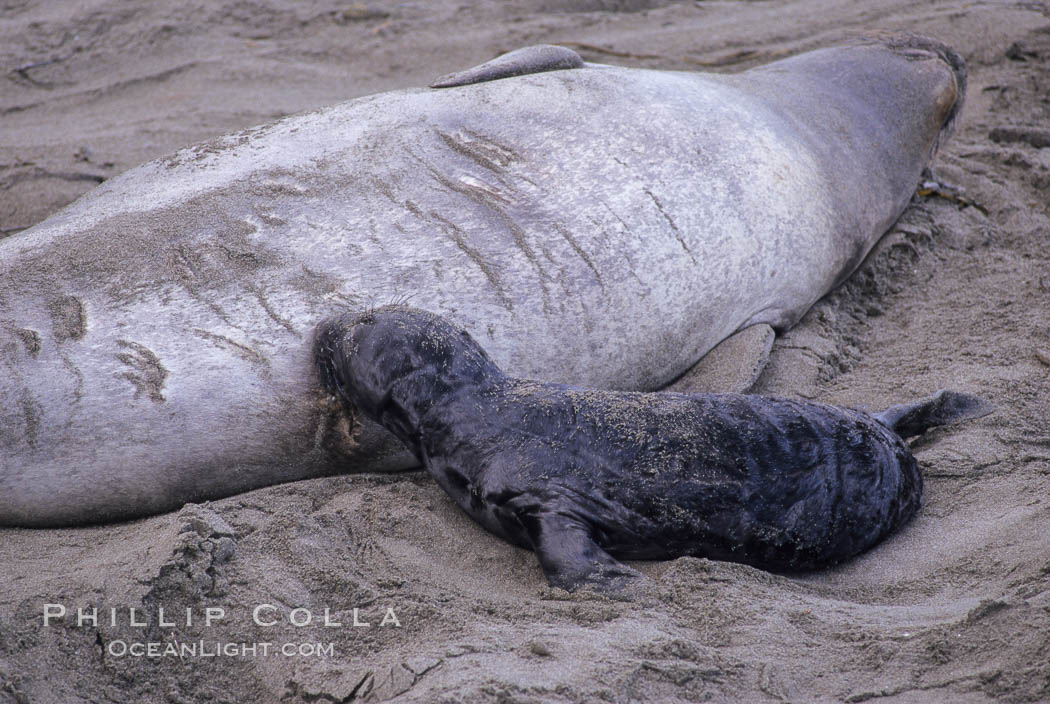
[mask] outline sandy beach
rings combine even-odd
[[[874,410],[950,387],[989,398],[997,411],[984,419],[932,431],[912,443],[926,477],[926,506],[902,532],[855,560],[823,573],[782,576],[735,564],[691,558],[632,565],[652,579],[630,602],[549,589],[534,556],[479,529],[424,473],[340,476],[281,485],[129,523],[62,530],[0,529],[0,702],[563,702],[1050,702],[1050,116],[1050,6],[1042,2],[762,0],[758,1],[514,0],[349,3],[332,0],[224,0],[208,3],[3,0],[0,4],[0,237],[14,237],[113,175],[198,141],[362,95],[417,85],[529,44],[563,44],[589,61],[675,70],[738,71],[874,29],[913,31],[950,43],[969,64],[969,91],[959,127],[932,165],[936,181],[955,188],[924,190],[851,279],[816,305],[798,326],[779,338],[755,391]]]

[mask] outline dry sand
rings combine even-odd
[[[927,702],[1050,701],[1050,252],[1050,10],[1041,2],[769,1],[678,3],[632,0],[491,0],[470,5],[441,0],[363,5],[327,0],[230,0],[208,3],[0,0],[0,229],[12,234],[42,219],[106,177],[190,143],[294,112],[373,92],[417,84],[525,44],[560,43],[578,48],[587,60],[672,69],[734,70],[834,41],[847,32],[875,28],[919,31],[952,43],[969,62],[971,83],[961,128],[934,164],[939,179],[961,187],[978,208],[933,195],[918,199],[857,275],[778,342],[758,390],[875,409],[948,386],[985,395],[999,410],[983,420],[933,432],[914,443],[929,484],[925,509],[900,535],[837,570],[799,577],[774,576],[751,568],[695,558],[639,565],[653,580],[633,603],[550,591],[532,554],[504,544],[469,522],[426,475],[344,476],[275,487],[141,521],[108,527],[62,530],[0,530],[0,702],[372,701],[523,702],[658,701]],[[153,658],[114,655],[121,643],[201,641],[212,652],[217,642],[332,646],[326,655]],[[44,603],[102,609],[97,627],[66,620],[42,626]],[[287,622],[292,608],[310,609],[315,623],[300,628]],[[251,610],[267,603],[260,616],[284,615],[274,627],[254,625]],[[209,627],[202,624],[206,607],[224,607],[227,617]],[[153,626],[129,626],[128,607],[148,613]],[[326,607],[342,628],[318,625]],[[158,606],[179,626],[158,627]],[[378,625],[389,607],[401,627]],[[352,627],[352,608],[370,627]]]

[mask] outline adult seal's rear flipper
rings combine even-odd
[[[523,75],[584,67],[585,63],[578,53],[568,48],[550,45],[536,45],[512,51],[474,67],[440,77],[431,84],[430,88],[445,88],[472,84]]]
[[[931,428],[964,420],[982,417],[993,412],[994,408],[992,404],[976,396],[948,390],[942,390],[930,398],[919,402],[894,406],[874,416],[879,422],[893,430],[901,437],[906,439],[923,433]]]
[[[743,329],[723,340],[682,376],[663,390],[692,393],[747,393],[755,383],[768,362],[775,337],[774,329],[766,324],[756,324]]]

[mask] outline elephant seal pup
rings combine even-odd
[[[363,97],[192,147],[116,176],[43,223],[0,241],[0,525],[53,526],[128,519],[271,484],[340,472],[414,467],[412,455],[381,427],[326,401],[312,372],[312,334],[319,319],[410,296],[467,328],[511,375],[613,389],[654,390],[669,384],[724,339],[752,327],[758,350],[745,364],[755,370],[776,329],[790,328],[812,304],[852,271],[901,213],[962,104],[966,72],[954,51],[932,40],[894,37],[817,50],[734,75],[648,70],[586,64],[566,48],[528,48],[423,88]]]
[[[639,574],[614,559],[667,559],[688,555],[743,562],[769,570],[806,570],[834,564],[864,551],[908,521],[920,506],[923,482],[916,461],[902,439],[941,424],[987,414],[991,407],[974,396],[944,391],[927,400],[872,415],[817,403],[734,394],[693,394],[601,391],[507,377],[466,331],[435,315],[403,307],[385,307],[361,316],[330,319],[319,327],[316,350],[323,384],[401,439],[462,509],[489,531],[518,545],[534,550],[551,585],[571,590],[585,585],[603,590],[617,589]]]

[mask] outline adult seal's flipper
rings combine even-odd
[[[943,389],[930,398],[915,403],[893,406],[880,413],[874,415],[876,420],[893,430],[904,439],[919,435],[931,428],[964,420],[982,417],[993,412],[994,408],[991,403],[972,395]]]
[[[444,88],[467,85],[522,75],[583,67],[586,63],[576,52],[568,48],[550,45],[536,45],[509,52],[489,61],[474,67],[440,77],[429,86],[433,88]]]
[[[663,390],[692,393],[745,393],[754,385],[768,361],[775,336],[773,328],[766,324],[756,324],[739,331],[722,341],[682,376]]]

